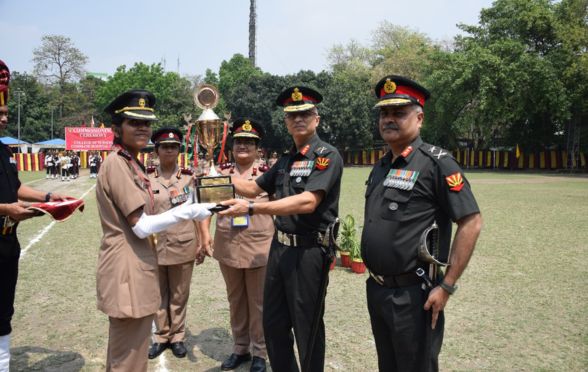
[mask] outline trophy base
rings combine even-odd
[[[196,178],[196,190],[199,203],[213,203],[218,204],[223,201],[235,198],[235,193],[234,186],[231,182],[231,176],[218,176],[214,177],[200,177]]]

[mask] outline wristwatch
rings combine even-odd
[[[254,203],[253,201],[249,201],[248,214],[250,216],[252,216],[254,213]]]
[[[52,193],[50,192],[48,192],[45,196],[45,202],[49,202],[51,198]]]
[[[439,283],[439,286],[444,290],[450,295],[454,294],[458,288],[458,287],[455,283],[453,286],[449,285],[443,281]]]

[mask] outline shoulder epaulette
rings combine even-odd
[[[157,173],[157,168],[154,166],[150,166],[146,168],[146,172],[149,174],[155,173],[156,178],[158,176]]]
[[[422,152],[426,155],[435,160],[438,161],[444,158],[453,158],[451,152],[440,147],[426,143],[422,143],[419,149]]]
[[[314,153],[319,156],[326,155],[332,152],[334,149],[331,145],[324,143],[322,143],[314,149]]]
[[[186,168],[180,168],[180,174],[189,175],[191,176],[194,173],[192,169]]]
[[[117,152],[118,155],[123,157],[129,161],[132,160],[132,155],[125,150],[121,148]]]

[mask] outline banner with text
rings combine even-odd
[[[73,127],[66,127],[65,132],[66,150],[81,151],[110,150],[113,142],[114,135],[110,128]]]

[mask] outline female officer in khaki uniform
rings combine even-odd
[[[137,160],[138,152],[147,145],[151,134],[150,122],[156,120],[154,112],[155,97],[149,92],[142,90],[133,90],[120,95],[104,110],[112,116],[113,130],[115,138],[112,152],[105,160],[98,176],[96,189],[97,203],[103,231],[97,270],[97,305],[109,318],[109,334],[106,371],[146,371],[150,330],[154,314],[161,304],[157,267],[157,259],[151,237],[178,222],[190,219],[204,219],[210,215],[209,209],[212,205],[187,203],[158,215],[153,212],[153,193],[143,167]]]
[[[185,221],[171,227],[158,235],[156,248],[159,268],[159,283],[162,302],[155,319],[156,329],[154,336],[154,342],[149,351],[149,358],[153,359],[169,347],[174,355],[179,358],[185,357],[187,351],[184,345],[185,333],[186,306],[188,301],[192,274],[195,260],[200,250],[200,242],[210,245],[209,222],[201,222]],[[187,201],[191,196],[193,182],[192,171],[188,169],[180,169],[177,164],[182,138],[181,132],[173,128],[162,128],[155,132],[151,138],[155,146],[155,152],[159,160],[159,165],[148,170],[150,180],[154,195],[156,213],[164,212]]]
[[[233,354],[221,364],[221,370],[231,370],[237,368],[240,364],[253,358],[250,371],[266,371],[265,360],[267,356],[262,323],[263,291],[269,249],[274,232],[273,218],[269,215],[256,215],[231,218],[217,216],[213,258],[217,259],[227,287],[227,293],[230,306],[230,319],[234,343]],[[256,161],[258,145],[263,135],[263,128],[251,120],[239,119],[233,123],[232,138],[232,153],[236,165],[222,171],[224,175],[229,175],[233,178],[242,178],[251,180],[257,178],[266,167],[260,167]],[[255,201],[269,201],[268,195],[263,193]]]

